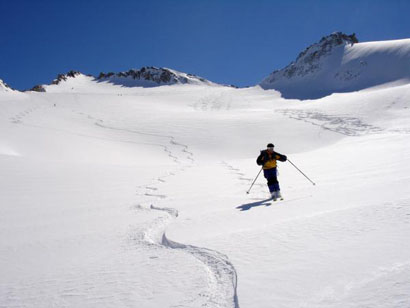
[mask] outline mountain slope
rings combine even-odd
[[[53,85],[45,86],[46,93],[0,92],[0,307],[53,307],[236,308],[287,307],[324,308],[365,307],[379,308],[407,307],[410,302],[410,221],[410,120],[410,84],[330,95],[316,100],[286,100],[275,91],[265,91],[259,87],[240,89],[202,84],[187,86],[125,87],[75,72],[58,76]],[[264,177],[260,173],[250,193],[246,193],[261,168],[254,161],[267,142],[273,142],[277,151],[284,154],[318,185],[313,186],[290,162],[279,162],[279,179],[284,201],[277,202],[267,199],[269,195]],[[329,46],[323,51],[332,53],[339,47]]]
[[[0,92],[14,92],[14,90],[9,87],[4,81],[0,79]]]
[[[50,85],[38,85],[32,88],[31,91],[46,92],[76,91],[80,89],[84,91],[94,89],[98,89],[106,92],[108,88],[103,85],[108,84],[129,88],[141,87],[148,88],[170,85],[196,85],[219,86],[219,85],[203,78],[194,75],[176,71],[166,68],[144,67],[139,70],[132,69],[126,72],[112,73],[100,73],[98,77],[90,75],[85,75],[78,71],[70,71],[65,74],[58,74],[57,78],[53,80]]]
[[[265,91],[258,87],[242,89],[206,86],[134,87],[130,88],[95,82],[92,76],[76,75],[47,88],[47,93],[0,94],[0,307],[182,307],[254,308],[267,307],[405,307],[410,301],[410,246],[406,243],[410,234],[409,163],[410,119],[410,85],[333,95],[314,101],[285,100],[271,91]],[[277,151],[285,154],[318,185],[313,186],[290,163],[280,163],[280,184],[285,201],[277,203],[267,200],[268,193],[265,180],[261,174],[249,194],[245,194],[259,170],[254,159],[269,141],[275,143]]]
[[[206,79],[193,75],[166,68],[144,67],[139,70],[132,69],[126,72],[114,73],[100,73],[97,79],[100,81],[105,81],[129,87],[141,86],[142,87],[153,87],[163,85],[186,84],[205,84],[209,85],[214,84]]]
[[[308,47],[304,52],[300,53],[296,60],[283,69],[275,71],[261,82],[260,86],[265,89],[275,89],[281,92],[283,98],[312,99],[319,98],[337,92],[350,92],[394,82],[401,84],[410,82],[410,39],[387,41],[359,43],[354,35],[349,36],[338,32],[323,38],[318,42]]]

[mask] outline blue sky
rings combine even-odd
[[[371,41],[410,38],[410,1],[405,0],[309,1],[296,0],[264,1],[252,0],[212,1],[186,0],[162,1],[100,0],[40,1],[0,0],[0,78],[16,89],[27,89],[37,84],[50,83],[58,73],[64,73],[72,69],[95,75],[102,71],[120,71],[147,66],[166,67],[198,75],[216,82],[240,86],[255,85],[275,69],[280,69],[294,60],[301,51],[324,36],[336,31],[348,34],[355,33],[360,41]]]

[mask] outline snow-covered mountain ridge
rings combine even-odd
[[[410,83],[410,39],[359,43],[355,34],[347,35],[340,32],[336,32],[322,38],[319,42],[312,44],[299,54],[295,60],[284,68],[273,72],[258,85],[264,89],[273,89],[279,91],[284,98],[307,99],[316,99],[335,93],[351,92],[377,86],[387,85],[389,86]],[[43,92],[48,91],[77,91],[79,83],[85,91],[98,87],[102,88],[97,85],[108,84],[130,88],[137,87],[156,87],[166,85],[199,85],[216,86],[220,85],[198,76],[166,68],[148,67],[120,72],[101,72],[98,76],[86,75],[78,71],[72,70],[65,74],[60,74],[48,85],[36,85],[31,91]],[[10,88],[4,84],[0,87],[3,91]],[[83,86],[86,80],[87,87]]]
[[[158,85],[181,84],[212,84],[210,81],[192,74],[189,74],[173,70],[166,68],[148,67],[144,67],[139,70],[134,69],[124,72],[115,73],[111,72],[109,73],[105,73],[101,72],[97,79],[101,81],[107,81],[115,83],[122,83],[129,84],[131,80],[131,85],[154,86]]]
[[[312,45],[308,47],[302,52],[298,56],[295,62],[293,62],[283,69],[283,76],[290,78],[294,76],[300,76],[302,77],[320,69],[320,60],[325,57],[329,55],[336,46],[358,43],[358,41],[355,34],[350,35],[346,35],[339,32],[330,35],[322,38],[319,42]],[[302,65],[294,65],[297,63],[302,63]],[[272,77],[272,81],[274,81],[276,77]],[[280,72],[278,70],[273,73]]]
[[[91,75],[86,75],[78,71],[71,70],[65,74],[58,74],[56,79],[53,80],[50,85],[38,85],[32,88],[31,91],[42,92],[46,92],[49,86],[54,86],[63,84],[68,81],[72,83],[73,79],[82,79],[87,76],[90,81],[97,83],[109,83],[126,87],[153,87],[167,85],[187,84],[198,85],[217,85],[217,84],[198,76],[173,70],[167,68],[147,67],[143,67],[140,69],[131,69],[127,71],[115,73],[111,72],[107,73],[101,72],[97,78]]]
[[[337,92],[351,92],[392,82],[407,83],[410,79],[410,39],[386,41],[359,43],[355,34],[349,35],[338,32],[322,38],[318,43],[313,44],[300,53],[296,60],[281,70],[277,70],[272,73],[260,83],[261,88],[278,90],[284,98],[311,99],[319,98]]]

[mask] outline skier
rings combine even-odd
[[[287,160],[287,156],[274,152],[274,145],[271,143],[269,143],[266,150],[262,150],[260,154],[257,159],[257,164],[263,166],[264,176],[267,180],[267,184],[273,200],[275,201],[279,198],[282,199],[280,191],[279,183],[277,179],[277,160],[284,162]]]

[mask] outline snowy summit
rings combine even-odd
[[[42,92],[61,90],[68,89],[73,90],[80,84],[84,85],[84,81],[87,81],[89,85],[94,84],[92,87],[96,86],[96,84],[107,84],[105,83],[126,87],[155,87],[167,85],[203,85],[216,86],[217,84],[205,79],[192,74],[189,74],[166,68],[144,67],[138,70],[134,69],[123,72],[116,73],[112,72],[107,73],[101,72],[98,77],[94,77],[91,75],[85,75],[78,71],[72,70],[65,74],[58,74],[56,79],[53,80],[50,85],[37,85],[31,89],[31,91]]]
[[[265,89],[274,89],[279,91],[284,98],[311,99],[319,98],[337,92],[350,92],[394,82],[401,84],[410,81],[410,39],[360,43],[354,34],[348,35],[337,32],[323,38],[317,43],[310,46],[304,51],[300,53],[296,60],[283,69],[275,71],[261,82],[260,86]]]
[[[100,81],[107,81],[112,83],[130,87],[136,86],[151,87],[163,85],[186,84],[213,84],[213,83],[203,78],[193,75],[166,68],[144,67],[139,70],[132,69],[126,72],[112,73],[114,72],[106,73],[101,72],[97,79]]]

